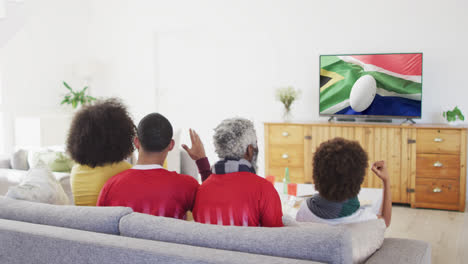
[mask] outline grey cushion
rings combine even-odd
[[[11,169],[11,157],[7,155],[0,155],[0,168],[7,169]]]
[[[79,264],[93,264],[110,263],[117,264],[140,263],[176,263],[180,264],[193,263],[222,263],[245,264],[267,263],[276,264],[284,263],[301,264],[310,263],[309,261],[280,258],[229,251],[219,250],[146,240],[61,228],[0,219],[0,263],[17,264],[29,263],[42,264],[68,263]]]
[[[391,238],[385,238],[384,242],[381,248],[377,251],[367,260],[366,264],[377,264],[388,263],[411,264],[431,264],[431,248],[430,244],[422,241],[405,239]]]
[[[0,197],[0,218],[5,219],[14,220],[32,223],[56,226],[112,234],[119,234],[119,222],[121,217],[134,211],[130,208],[122,207],[90,207],[68,206],[53,205],[16,200],[4,197]]]
[[[218,226],[185,221],[171,218],[158,217],[137,213],[133,213],[122,218],[120,224],[121,235],[125,236],[192,245],[211,248],[222,249],[291,258],[310,260],[329,263],[351,263],[352,257],[351,239],[349,231],[342,227],[335,227],[322,224],[311,225],[303,228],[291,227],[274,228],[256,227]]]
[[[28,151],[27,151],[23,149],[20,149],[13,153],[13,154],[11,158],[11,165],[12,169],[21,170],[27,170],[29,169],[28,160]]]

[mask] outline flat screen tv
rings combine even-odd
[[[319,112],[321,116],[371,117],[400,118],[420,118],[422,104],[422,53],[394,53],[390,54],[372,54],[320,55],[320,73]]]

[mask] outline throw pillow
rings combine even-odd
[[[73,168],[74,163],[65,153],[59,152],[54,152],[55,156],[52,160],[52,161],[48,163],[48,167],[54,172],[71,172],[72,166]]]
[[[28,160],[28,151],[27,151],[23,149],[20,149],[13,153],[13,154],[11,158],[11,165],[12,169],[19,170],[27,170],[29,169]]]
[[[44,164],[48,167],[55,172],[70,172],[74,164],[72,160],[63,152],[58,151],[54,151],[47,149],[43,149],[39,150],[31,150],[28,156],[28,160],[30,168],[35,168],[39,167],[39,164]]]
[[[36,149],[31,149],[28,154],[28,159],[29,167],[32,168],[37,168],[40,164],[44,164],[46,165],[52,160],[55,158],[54,152],[50,150],[48,150],[44,148],[40,148]]]
[[[6,196],[14,199],[51,204],[64,205],[69,204],[69,200],[62,187],[58,181],[55,178],[50,170],[43,164],[36,168],[30,169],[18,186],[10,187],[6,195]]]

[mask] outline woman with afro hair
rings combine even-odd
[[[113,98],[108,100],[99,101],[92,105],[86,106],[75,114],[67,138],[67,150],[73,160],[77,163],[73,168],[71,172],[71,184],[74,201],[76,205],[85,206],[96,206],[98,196],[103,186],[109,178],[123,171],[131,168],[131,164],[124,160],[132,154],[134,150],[133,141],[136,133],[135,126],[129,114],[125,105],[118,99]]]

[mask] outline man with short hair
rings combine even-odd
[[[144,117],[140,122],[137,129],[137,136],[134,143],[139,152],[137,164],[131,168],[116,175],[107,181],[100,193],[97,206],[123,206],[130,207],[136,212],[145,213],[153,215],[185,219],[187,211],[192,211],[199,184],[193,177],[168,171],[162,167],[169,151],[174,148],[173,130],[169,121],[162,115],[158,113],[151,113]],[[197,160],[200,172],[209,172],[209,164],[205,154],[203,146],[195,131],[189,130],[192,142],[192,148],[184,147],[192,158]],[[202,174],[202,179],[208,176]]]
[[[262,177],[256,175],[256,163],[258,151],[256,133],[252,122],[242,118],[225,119],[215,129],[214,140],[215,150],[221,160],[213,166],[211,176],[199,187],[193,213],[194,220],[202,223],[224,225],[279,227],[283,226],[282,219],[282,209],[279,196],[273,185]]]

